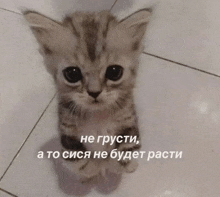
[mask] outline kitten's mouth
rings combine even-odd
[[[101,99],[92,99],[94,100],[90,100],[88,103],[88,108],[97,110],[101,110],[105,105],[104,106],[104,101]]]

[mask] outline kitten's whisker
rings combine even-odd
[[[71,113],[72,115],[75,114],[77,110],[77,106],[75,105],[74,105],[71,110]]]
[[[75,102],[72,102],[68,109],[69,109],[69,111],[71,115],[71,117],[74,113],[76,106]]]
[[[119,101],[115,101],[119,108],[122,109],[123,109],[123,108]]]

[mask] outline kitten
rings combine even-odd
[[[81,136],[88,136],[92,135],[96,139],[100,136],[135,136],[140,140],[134,103],[133,98],[133,92],[138,64],[138,59],[143,50],[143,46],[142,41],[149,21],[150,9],[144,9],[134,13],[123,20],[119,21],[108,11],[93,13],[76,12],[71,15],[66,17],[62,22],[58,22],[38,13],[31,11],[24,12],[24,15],[30,26],[40,46],[40,52],[44,58],[47,69],[53,76],[57,89],[58,95],[59,127],[61,142],[64,151],[81,151],[84,153],[87,151],[106,151],[109,153],[114,149],[121,151],[132,151],[139,150],[141,144],[130,142],[115,143],[111,145],[108,143],[104,145],[100,143],[80,143]],[[106,159],[95,159],[91,158],[77,159],[69,159],[65,162],[70,168],[84,180],[92,178],[104,173],[108,170],[115,173],[132,172],[137,168],[137,162],[134,160],[122,160],[113,159],[108,156]]]

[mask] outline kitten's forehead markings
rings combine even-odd
[[[73,26],[73,21],[71,17],[67,16],[64,20],[64,25],[70,27],[70,28],[75,36],[78,38],[80,37],[80,35],[75,26],[74,24]]]
[[[105,39],[106,39],[110,23],[111,22],[117,19],[109,13],[105,11],[104,11],[97,14],[76,13],[71,16],[71,18],[69,17],[68,16],[65,20],[68,25],[72,30],[74,35],[78,37],[78,41],[80,42],[81,47],[87,55],[91,62],[95,62],[95,60],[99,58],[102,52],[105,51],[105,44],[106,46]]]
[[[88,55],[91,61],[94,62],[96,58],[96,46],[98,39],[98,37],[99,23],[94,20],[96,19],[91,19],[87,18],[87,19],[83,21],[82,25],[84,29],[85,42],[86,42],[87,47]]]

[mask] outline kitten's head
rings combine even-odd
[[[138,63],[138,58],[143,49],[142,41],[145,33],[146,27],[149,21],[150,12],[147,8],[146,10],[141,10],[120,21],[119,21],[107,11],[103,11],[98,13],[89,13],[77,12],[67,17],[61,22],[55,21],[38,13],[30,11],[24,13],[25,18],[27,19],[36,38],[40,45],[40,52],[43,56],[48,70],[54,77],[60,99],[68,103],[74,103],[74,107],[78,106],[83,109],[92,110],[101,110],[120,107],[121,108],[132,95]]]

